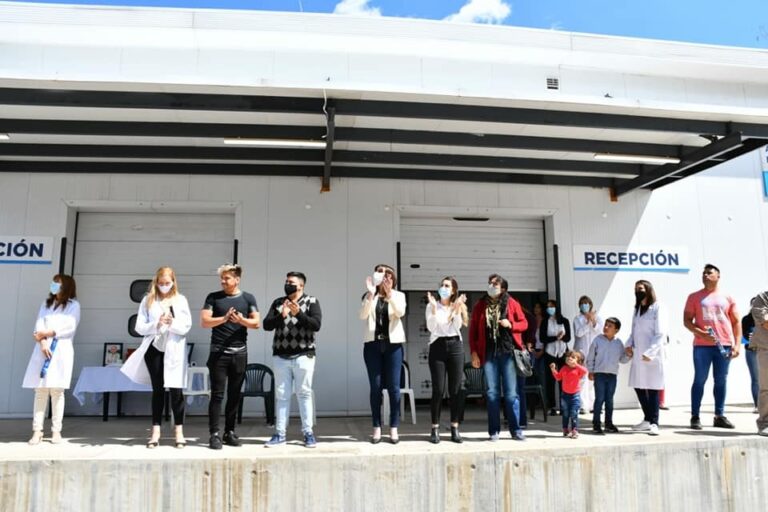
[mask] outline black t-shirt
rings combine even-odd
[[[233,296],[226,295],[224,291],[212,292],[206,297],[204,309],[211,310],[213,317],[220,317],[226,315],[230,308],[233,308],[247,318],[254,312],[258,312],[257,302],[251,293],[241,292]],[[237,353],[246,350],[247,327],[231,322],[227,322],[212,328],[211,339],[211,352],[218,352]]]

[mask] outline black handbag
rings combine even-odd
[[[515,368],[518,375],[524,377],[530,377],[533,373],[533,367],[531,359],[530,354],[527,350],[521,350],[515,348],[513,352],[515,363]]]

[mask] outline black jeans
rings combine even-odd
[[[428,359],[432,383],[431,410],[431,420],[433,425],[439,424],[443,396],[445,389],[445,377],[447,371],[448,389],[450,401],[450,415],[452,423],[459,423],[459,400],[463,376],[464,357],[464,349],[461,339],[457,336],[439,338],[430,344]]]
[[[150,344],[149,349],[145,352],[144,359],[149,373],[152,386],[152,425],[157,426],[161,425],[164,405],[165,389],[164,382],[164,352],[160,352],[154,345]],[[169,388],[171,400],[171,408],[173,412],[174,422],[177,426],[183,425],[185,408],[183,392],[181,388]]]
[[[644,421],[647,421],[651,424],[658,425],[659,415],[659,390],[651,389],[641,389],[635,388],[636,393],[644,414]]]
[[[210,373],[211,385],[211,397],[209,405],[209,433],[219,432],[219,424],[221,412],[221,405],[224,399],[225,388],[227,392],[227,399],[225,409],[225,432],[234,431],[236,418],[247,362],[247,351],[235,354],[229,354],[222,352],[210,353],[207,364]]]
[[[565,363],[565,357],[556,358],[550,355],[545,352],[543,356],[544,362],[544,370],[545,396],[546,404],[549,409],[555,409],[557,403],[555,395],[556,381],[549,367],[550,363],[555,363],[558,371]]]

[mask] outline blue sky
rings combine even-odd
[[[768,48],[768,12],[766,0],[732,0],[728,2],[708,0],[264,0],[48,0],[44,3],[127,5],[234,9],[329,13],[423,18],[442,20],[447,18],[459,21],[480,22],[549,29],[747,47]]]

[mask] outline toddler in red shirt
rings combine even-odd
[[[558,371],[554,363],[550,364],[550,368],[555,379],[561,382],[561,389],[560,404],[563,426],[563,435],[574,439],[578,437],[578,423],[579,419],[578,415],[581,405],[580,392],[581,380],[589,371],[583,366],[584,360],[584,355],[578,351],[570,351],[565,354],[566,364]]]

